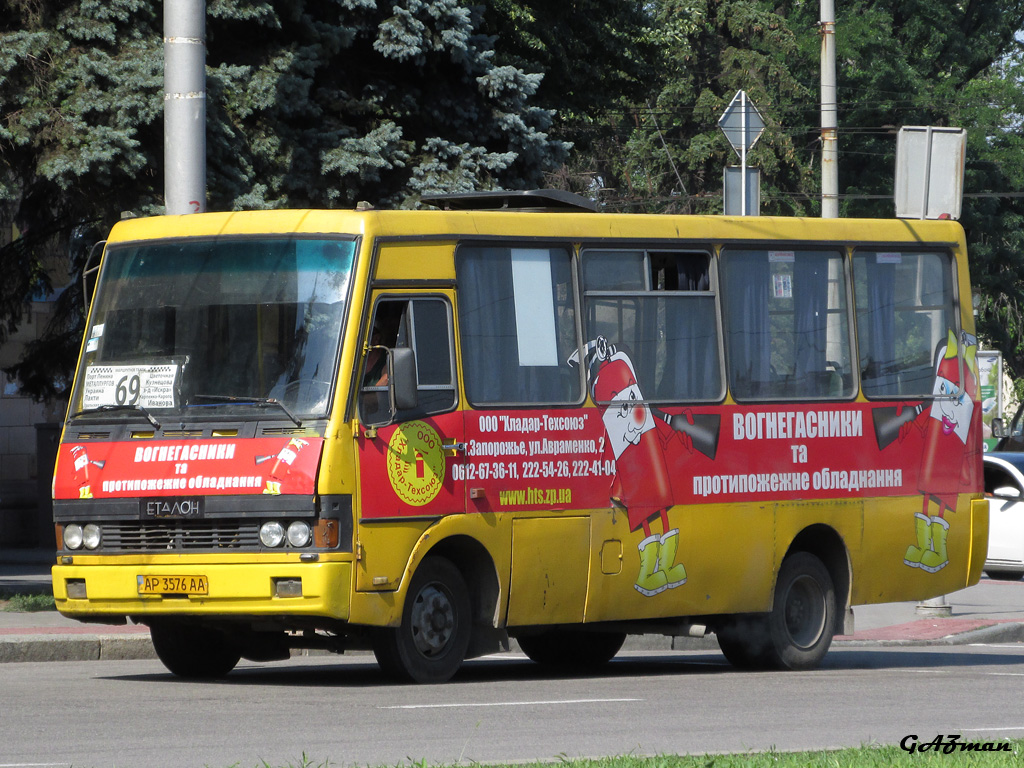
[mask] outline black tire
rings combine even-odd
[[[1011,571],[987,570],[985,572],[989,578],[995,580],[1018,581],[1024,578],[1024,573],[1013,572]]]
[[[576,630],[550,630],[535,634],[530,634],[517,637],[520,648],[534,662],[548,666],[579,669],[590,669],[602,666],[608,662],[618,653],[625,641],[626,635],[620,632],[595,632]]]
[[[717,627],[715,632],[718,643],[726,659],[734,666],[740,669],[753,670],[766,668],[769,664],[768,659],[768,620],[767,615],[736,617]]]
[[[810,670],[819,665],[830,647],[835,632],[837,611],[833,582],[821,560],[807,552],[797,552],[784,560],[777,577],[772,611],[767,614],[737,617],[719,626],[716,630],[719,645],[730,664],[743,669],[769,669]]]
[[[168,670],[178,676],[190,679],[213,679],[225,676],[236,666],[241,657],[240,650],[225,633],[195,625],[161,621],[150,626],[151,637],[157,656]]]
[[[379,665],[386,674],[397,679],[421,683],[440,683],[449,680],[458,670],[465,658],[471,634],[471,607],[465,582],[459,571],[449,560],[439,557],[425,559],[413,576],[403,610],[401,625],[397,628],[383,628],[374,633],[373,650]]]
[[[768,616],[769,643],[766,660],[772,667],[791,670],[809,670],[819,666],[831,644],[835,631],[837,613],[834,586],[828,571],[819,558],[807,552],[798,552],[784,559],[778,575],[775,591],[773,609]]]

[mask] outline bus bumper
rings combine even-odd
[[[349,618],[352,569],[351,562],[304,562],[224,563],[213,564],[196,561],[163,564],[87,563],[55,566],[52,570],[53,591],[57,609],[67,617],[96,622],[113,621],[128,616],[139,617],[169,615],[207,615],[249,617],[273,616],[318,617],[345,621]]]
[[[987,499],[976,499],[971,501],[971,552],[967,577],[967,587],[978,583],[987,557],[989,532],[989,507]]]

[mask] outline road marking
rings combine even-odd
[[[971,643],[968,647],[982,647],[989,648],[1012,649],[1020,650],[1020,644],[1005,644],[983,643]]]
[[[417,704],[380,706],[377,709],[415,709],[438,708],[458,708],[520,706],[553,705],[558,704],[605,703],[640,702],[645,699],[631,698],[596,698],[594,699],[546,700],[526,701],[498,702]]]
[[[1006,727],[974,728],[957,729],[966,732],[980,732],[1003,731],[1013,731],[1024,730],[1024,726],[1008,726]]]

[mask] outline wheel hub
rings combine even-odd
[[[450,595],[436,584],[426,585],[417,596],[412,608],[411,626],[415,648],[425,656],[435,656],[444,651],[455,633],[455,612]]]
[[[818,582],[809,576],[802,576],[792,583],[786,594],[784,606],[784,614],[786,629],[794,645],[802,649],[808,649],[818,642],[824,631],[826,617],[825,596]]]

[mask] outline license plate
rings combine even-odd
[[[152,497],[140,499],[140,518],[145,519],[195,519],[204,517],[203,497]]]
[[[167,594],[208,595],[208,577],[203,575],[187,575],[177,576],[155,575],[137,575],[138,591],[139,595],[163,595]]]

